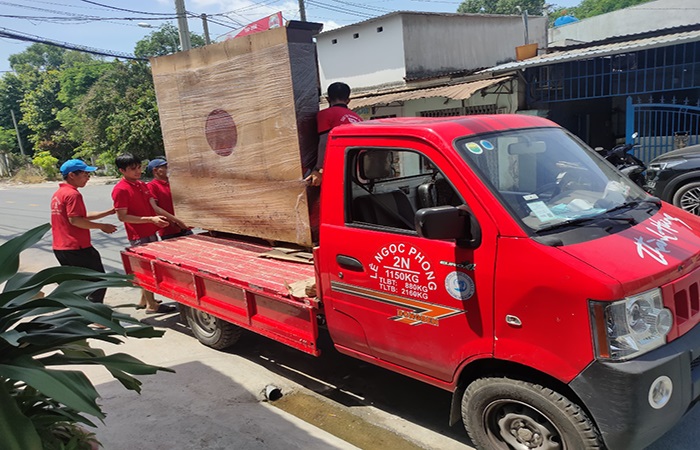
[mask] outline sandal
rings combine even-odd
[[[175,312],[177,311],[177,308],[172,306],[164,305],[160,305],[157,310],[146,310],[146,314],[161,314]]]
[[[136,304],[135,309],[139,310],[141,309],[145,309],[146,307],[146,305],[137,305]],[[161,304],[162,302],[162,300],[155,300],[156,303]]]

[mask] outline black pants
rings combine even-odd
[[[99,252],[93,246],[88,248],[77,250],[53,250],[55,255],[61,266],[71,266],[91,269],[100,272],[105,273]],[[87,299],[94,303],[104,303],[104,298],[107,290],[104,288],[95,291],[88,295]]]

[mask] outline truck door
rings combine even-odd
[[[365,354],[441,380],[451,380],[458,365],[470,356],[492,353],[492,297],[496,234],[483,207],[465,196],[467,185],[460,175],[441,154],[426,146],[413,144],[409,147],[345,149],[344,209],[341,227],[324,222],[321,226],[321,247],[324,255],[323,296],[331,306],[326,311],[330,331],[338,350]],[[419,237],[415,231],[414,216],[417,209],[444,205],[468,205],[482,230],[482,244],[476,249],[459,247],[454,240],[431,240]],[[339,205],[324,203],[321,208],[331,208],[340,212]],[[340,189],[338,183],[328,187],[325,179],[323,189]]]

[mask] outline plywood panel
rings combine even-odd
[[[276,29],[151,60],[176,213],[190,226],[306,245],[311,244],[306,188],[303,182],[302,154],[315,154],[315,115],[318,110],[318,80],[312,30]]]

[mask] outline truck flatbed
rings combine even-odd
[[[246,241],[202,235],[184,237],[151,243],[126,249],[121,253],[126,272],[134,275],[136,283],[148,290],[167,297],[239,326],[280,341],[305,352],[317,355],[316,341],[318,334],[317,322],[318,304],[314,298],[292,295],[288,285],[314,279],[314,265],[263,257],[272,247]]]

